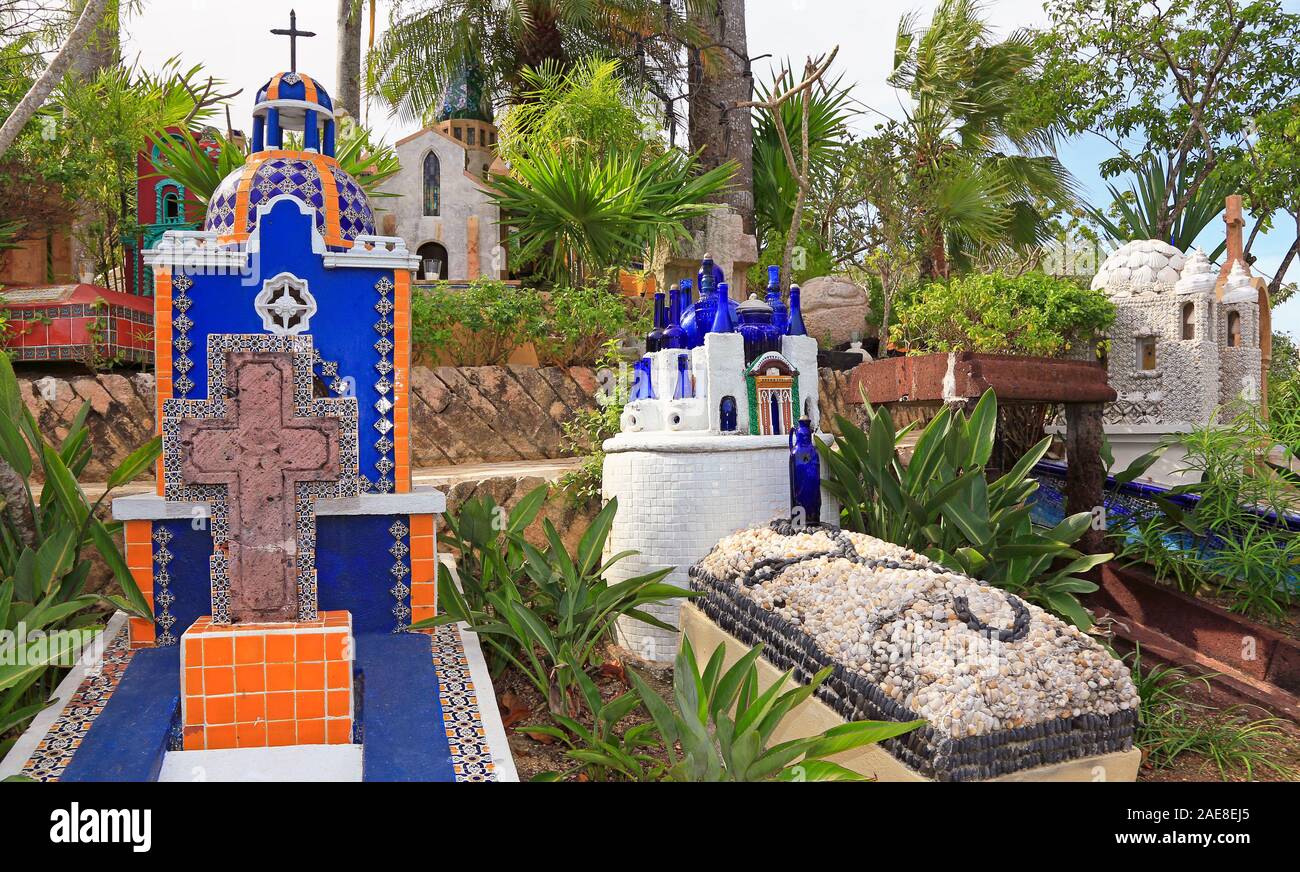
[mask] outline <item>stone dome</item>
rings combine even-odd
[[[315,226],[329,248],[349,249],[358,235],[375,235],[375,219],[368,197],[356,180],[340,167],[334,158],[313,152],[270,150],[251,155],[246,163],[225,177],[209,201],[203,229],[217,232],[221,243],[238,243],[247,240],[258,220],[258,207],[286,194],[311,207],[315,214]]]
[[[1104,291],[1110,297],[1132,296],[1148,293],[1162,293],[1171,291],[1179,279],[1187,259],[1183,253],[1173,246],[1160,240],[1140,240],[1126,243],[1117,248],[1103,263],[1091,284],[1092,289]]]

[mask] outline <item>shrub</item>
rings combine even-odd
[[[628,369],[622,359],[616,340],[607,342],[597,363],[599,380],[602,385],[596,396],[596,409],[578,409],[573,419],[562,423],[566,451],[586,456],[578,468],[564,474],[557,483],[570,506],[581,506],[600,498],[604,455],[603,442],[619,433],[622,412],[628,397],[628,384],[623,375]]]
[[[429,287],[418,287],[412,298],[413,342],[420,357],[434,359],[441,351],[457,364],[466,366],[503,364],[514,349],[537,338],[542,330],[543,304],[541,295],[534,289],[510,287],[498,280],[479,278],[463,288],[451,288],[448,282],[439,282]]]
[[[1081,345],[1097,340],[1115,319],[1114,306],[1102,293],[1081,288],[1072,282],[1035,272],[1013,277],[1001,274],[977,274],[917,286],[900,296],[895,309],[897,321],[891,328],[891,339],[919,353],[959,351],[1020,354],[1040,356],[1063,356]]]
[[[535,343],[540,364],[562,366],[595,365],[603,346],[625,334],[640,335],[649,329],[649,312],[644,298],[627,297],[607,284],[593,284],[577,288],[559,287],[546,294],[543,325]]]
[[[840,501],[842,527],[922,552],[943,565],[1022,596],[1087,631],[1093,622],[1074,594],[1096,591],[1096,584],[1075,576],[1111,558],[1111,554],[1084,555],[1071,547],[1089,527],[1092,517],[1087,511],[1067,517],[1050,530],[1034,527],[1026,500],[1039,486],[1028,474],[1050,446],[1050,437],[1042,440],[1009,471],[989,484],[985,471],[993,448],[998,403],[992,390],[988,390],[970,415],[945,407],[925,426],[906,465],[899,456],[899,445],[912,427],[896,432],[888,410],[867,408],[869,430],[865,432],[841,416],[836,416],[838,435],[832,448],[815,439],[829,473],[824,487]]]

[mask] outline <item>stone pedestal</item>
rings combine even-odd
[[[348,611],[325,611],[314,621],[259,624],[214,624],[209,617],[199,618],[181,638],[182,710],[183,744],[185,751],[296,745],[345,744],[352,742],[354,711],[352,618]]]
[[[606,441],[602,483],[602,499],[618,498],[619,508],[605,546],[608,556],[630,548],[640,553],[617,562],[605,576],[611,584],[670,565],[675,569],[664,581],[686,588],[688,567],[703,557],[723,537],[738,530],[790,515],[788,436],[677,434],[658,432],[640,434],[625,433]],[[618,642],[645,661],[672,662],[679,636],[630,618],[618,621]],[[677,627],[681,600],[644,607],[647,612]],[[838,523],[839,505],[823,488],[821,521]]]

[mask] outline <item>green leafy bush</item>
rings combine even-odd
[[[536,339],[541,334],[543,323],[543,301],[539,292],[530,288],[509,286],[498,280],[479,278],[463,288],[453,288],[446,282],[439,282],[427,287],[418,287],[412,298],[412,339],[420,354],[427,359],[444,353],[458,364],[467,366],[504,364],[513,349]]]
[[[1003,475],[991,483],[986,480],[986,468],[993,449],[997,415],[996,395],[989,389],[970,414],[944,407],[927,425],[916,441],[910,461],[904,465],[897,449],[912,427],[896,432],[888,409],[867,407],[868,432],[836,415],[838,434],[832,447],[815,440],[829,473],[824,486],[841,502],[841,526],[921,552],[942,564],[1026,598],[1087,631],[1093,621],[1074,595],[1097,590],[1096,584],[1075,576],[1112,558],[1111,554],[1084,555],[1072,547],[1088,528],[1093,518],[1088,512],[1071,515],[1049,530],[1033,525],[1027,500],[1039,484],[1028,475],[1047,450],[1051,438],[1044,438]]]
[[[104,600],[136,616],[152,617],[150,606],[137,586],[113,537],[121,524],[100,521],[99,511],[112,492],[152,467],[161,450],[158,436],[127,457],[107,477],[105,492],[92,504],[77,481],[93,454],[85,421],[91,404],[83,404],[58,448],[47,443],[21,397],[8,357],[0,353],[0,488],[3,492],[0,525],[0,631],[13,635],[25,649],[21,658],[0,667],[0,757],[12,742],[18,730],[48,704],[68,652],[44,639],[27,641],[16,633],[21,623],[28,634],[91,628],[102,616],[92,609]],[[88,546],[97,550],[122,589],[122,595],[97,595],[84,592],[92,563],[81,555]],[[38,500],[28,482],[33,470],[32,454],[37,456],[46,481]]]
[[[697,594],[661,581],[672,571],[672,566],[609,585],[603,577],[615,563],[637,552],[622,551],[605,560],[603,551],[617,508],[617,500],[611,500],[598,514],[580,540],[576,554],[571,555],[550,520],[543,523],[548,548],[541,550],[524,540],[520,531],[506,533],[522,551],[524,577],[497,576],[495,588],[480,592],[485,604],[476,608],[458,588],[444,566],[439,568],[438,595],[446,614],[411,625],[417,629],[464,621],[524,676],[546,700],[551,713],[574,716],[582,706],[578,676],[597,664],[598,646],[611,638],[615,620],[625,615],[662,629],[676,630],[643,610],[643,606]]]
[[[736,781],[861,781],[867,778],[825,758],[909,732],[923,725],[925,721],[898,722],[855,721],[833,727],[816,736],[792,740],[769,747],[768,743],[784,718],[798,705],[810,698],[831,673],[832,666],[819,671],[809,682],[782,693],[792,677],[789,670],[766,689],[759,689],[757,661],[763,645],[756,646],[724,672],[725,645],[718,645],[701,673],[688,638],[684,638],[674,666],[674,708],[670,706],[634,672],[630,674],[639,697],[653,719],[670,760],[663,774],[667,780],[697,782]]]
[[[573,419],[562,423],[566,451],[584,456],[581,466],[560,477],[558,485],[571,506],[582,506],[600,498],[604,455],[603,442],[619,433],[622,412],[629,394],[630,369],[623,360],[618,343],[612,340],[607,342],[597,363],[600,388],[597,393],[595,409],[578,409]]]
[[[1072,282],[1035,272],[1017,276],[998,274],[972,274],[942,282],[930,282],[903,292],[896,304],[896,322],[891,328],[891,340],[919,353],[960,351],[1048,356],[1062,356],[1084,344],[1096,341],[1114,320],[1115,306],[1100,292],[1081,288]]]
[[[1283,445],[1289,458],[1294,449],[1285,445],[1284,425],[1266,421],[1247,409],[1225,423],[1197,427],[1169,438],[1165,444],[1181,444],[1187,453],[1179,470],[1200,480],[1169,489],[1172,496],[1189,495],[1198,499],[1188,508],[1160,496],[1154,500],[1159,509],[1112,533],[1123,560],[1146,565],[1159,581],[1173,583],[1186,593],[1212,592],[1229,600],[1228,610],[1258,617],[1281,618],[1296,599],[1287,579],[1300,573],[1300,537],[1261,514],[1296,511],[1300,476],[1284,464],[1267,463],[1265,459],[1276,445]]]
[[[543,322],[540,332],[534,343],[541,365],[573,366],[594,364],[607,343],[627,334],[641,335],[650,328],[646,298],[628,297],[608,283],[593,283],[579,288],[557,287],[545,295]]]

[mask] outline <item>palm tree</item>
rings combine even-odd
[[[661,99],[667,99],[662,70],[671,67],[680,40],[690,40],[697,31],[673,3],[662,0],[428,0],[415,12],[397,13],[367,59],[367,87],[405,119],[423,121],[433,112],[448,86],[468,69],[482,71],[489,94],[516,95],[522,85],[521,70],[538,69],[548,62],[562,67],[572,60],[595,52],[622,61],[626,72],[644,77]],[[717,0],[688,0],[687,7],[711,6]]]
[[[922,235],[922,274],[937,278],[946,277],[953,268],[969,264],[976,250],[1012,252],[1041,244],[1047,240],[1050,210],[1074,200],[1073,181],[1053,153],[1061,119],[1025,108],[1040,106],[1042,101],[1029,99],[1040,76],[1032,33],[1020,29],[996,43],[976,0],[942,0],[926,29],[919,26],[915,12],[902,18],[897,32],[894,68],[888,81],[911,98],[904,126],[911,150],[912,170],[927,193]]]

